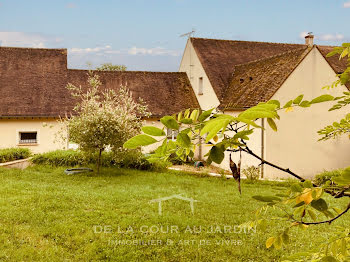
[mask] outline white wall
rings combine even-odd
[[[0,119],[0,148],[17,147],[25,147],[30,149],[34,153],[40,153],[58,149],[62,149],[67,145],[61,141],[62,142],[55,142],[55,136],[60,129],[62,125],[56,121],[58,120],[52,119]],[[36,131],[38,143],[35,145],[19,145],[19,132],[29,132],[32,131]]]
[[[265,134],[265,159],[286,168],[290,168],[294,172],[304,177],[309,178],[322,171],[346,167],[350,165],[350,142],[348,138],[344,136],[338,139],[321,142],[317,141],[320,137],[316,132],[323,127],[341,119],[348,112],[347,108],[331,112],[327,112],[333,103],[329,102],[315,105],[307,109],[297,108],[292,112],[280,112],[281,120],[277,122],[278,132],[273,131],[267,127]],[[310,100],[324,93],[328,93],[334,96],[341,95],[343,91],[348,90],[343,86],[328,91],[322,89],[323,86],[328,85],[337,79],[335,73],[317,49],[313,49],[295,70],[272,98],[279,100],[284,103],[303,93],[305,99]],[[271,167],[265,166],[265,177],[274,178],[281,177],[285,178],[290,176],[282,172]]]
[[[186,72],[190,81],[197,98],[200,105],[201,109],[206,110],[216,107],[220,104],[218,99],[212,86],[202,66],[194,48],[192,44],[189,39],[186,45],[180,66],[179,72]],[[198,96],[199,81],[199,77],[203,77],[203,94]]]

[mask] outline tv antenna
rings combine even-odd
[[[187,36],[189,38],[193,36],[196,30],[193,28],[192,31],[184,34],[180,35],[180,37],[186,37]]]

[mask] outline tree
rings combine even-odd
[[[98,68],[97,66],[96,70],[101,71],[126,71],[127,69],[128,68],[124,65],[114,65],[111,63],[103,63],[105,64],[101,64]]]
[[[163,130],[149,127],[143,127],[143,133],[130,139],[123,146],[127,148],[134,148],[162,141],[162,145],[150,156],[149,161],[160,159],[166,160],[170,155],[176,153],[180,158],[193,157],[195,149],[201,139],[212,146],[207,156],[207,163],[214,162],[220,164],[224,158],[224,152],[228,151],[232,153],[244,151],[260,160],[262,165],[266,164],[285,172],[300,180],[282,194],[265,196],[255,195],[254,199],[267,203],[257,212],[255,220],[247,222],[247,226],[257,226],[263,230],[269,225],[273,225],[274,221],[286,223],[285,229],[270,237],[266,241],[266,247],[269,248],[273,246],[278,249],[289,242],[289,231],[297,227],[305,229],[312,225],[325,224],[331,224],[336,220],[345,215],[350,209],[350,202],[342,209],[328,202],[323,196],[327,194],[336,199],[350,196],[350,168],[344,170],[340,177],[334,178],[323,185],[318,185],[293,172],[288,168],[280,167],[260,157],[249,148],[247,142],[254,131],[262,127],[256,124],[258,119],[265,119],[272,130],[277,131],[277,126],[276,122],[280,117],[278,113],[281,110],[291,111],[292,107],[309,107],[315,104],[330,101],[337,101],[331,110],[342,107],[350,103],[350,93],[345,91],[344,96],[336,97],[329,95],[322,95],[307,102],[302,94],[281,106],[280,101],[272,100],[257,105],[242,112],[236,117],[219,112],[214,109],[202,112],[198,110],[187,110],[176,115],[163,117],[160,122],[167,128],[179,131],[176,141],[169,141],[164,137]],[[349,227],[344,227],[336,231],[326,244],[315,251],[308,251],[302,254],[298,254],[288,259],[310,259],[314,261],[344,261],[349,257],[350,239],[350,232]],[[324,135],[323,140],[349,131],[349,114],[338,123],[319,131],[319,134]],[[350,58],[350,44],[344,44],[341,48],[336,48],[333,54],[341,54],[341,58]],[[332,86],[346,83],[349,79],[350,66],[339,76],[339,80]],[[270,218],[267,211],[271,208],[277,208],[281,210],[281,216],[277,218]],[[235,167],[232,171],[238,183],[240,179],[239,168]]]
[[[62,120],[65,125],[68,129],[70,142],[71,141],[79,145],[80,149],[88,154],[93,154],[98,152],[97,169],[97,173],[99,173],[101,160],[101,154],[108,146],[113,151],[122,150],[123,143],[129,139],[134,133],[139,133],[142,125],[141,116],[148,116],[147,108],[140,100],[140,103],[135,102],[127,88],[122,86],[116,91],[110,89],[104,90],[100,90],[101,83],[98,76],[90,73],[88,79],[89,88],[85,89],[69,84],[66,86],[71,92],[72,96],[78,101],[71,116],[67,117]]]

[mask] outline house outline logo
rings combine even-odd
[[[199,201],[191,198],[188,198],[177,194],[157,199],[153,199],[148,202],[151,203],[158,203],[158,214],[161,215],[162,215],[162,202],[165,201],[173,199],[178,199],[189,202],[192,214],[194,214],[194,202],[198,202]]]

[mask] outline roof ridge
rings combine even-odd
[[[24,49],[31,50],[51,50],[49,51],[58,50],[67,50],[67,48],[40,48],[24,47],[18,47],[4,46],[0,46],[0,49],[19,49],[26,50]]]
[[[157,74],[186,74],[185,72],[181,72],[173,71],[175,72],[167,71],[135,71],[131,70],[121,71],[117,71],[109,70],[111,71],[105,70],[100,70],[92,69],[94,70],[86,69],[79,69],[69,68],[66,70],[73,71],[91,71],[95,72],[112,73],[117,73],[115,72],[122,73],[140,73]]]
[[[196,39],[209,40],[231,42],[237,42],[254,43],[264,43],[271,44],[288,45],[295,45],[306,46],[305,44],[291,43],[286,43],[274,42],[256,41],[238,40],[220,39],[208,38],[192,37],[189,39]]]

